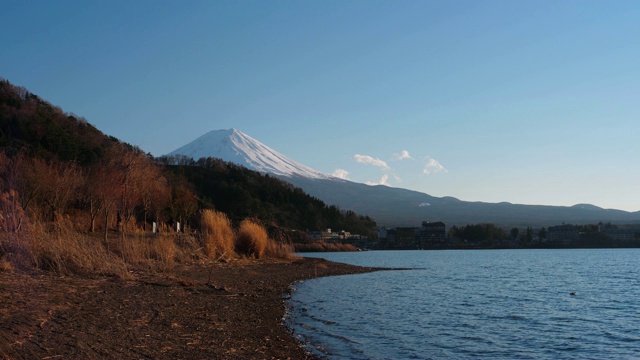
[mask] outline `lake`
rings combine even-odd
[[[320,278],[297,284],[289,302],[288,324],[313,353],[328,359],[561,359],[619,359],[640,358],[640,249],[573,249],[567,250],[378,251],[347,253],[315,253],[302,255],[358,265],[411,268],[416,270],[383,271],[366,274]]]

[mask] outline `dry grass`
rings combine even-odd
[[[294,245],[278,243],[272,240],[270,240],[267,247],[266,252],[266,256],[279,259],[291,260],[298,259],[298,257],[294,255],[295,250],[293,246]]]
[[[266,229],[254,220],[242,220],[236,235],[230,221],[225,214],[210,210],[203,211],[201,237],[170,232],[171,233],[152,234],[148,232],[131,230],[128,235],[121,233],[111,233],[106,242],[101,234],[91,234],[79,230],[76,222],[68,218],[62,218],[55,223],[42,220],[27,219],[20,233],[2,232],[0,236],[0,272],[21,271],[27,269],[36,269],[48,271],[62,275],[76,274],[85,276],[106,275],[127,278],[131,276],[129,270],[143,268],[154,271],[169,272],[173,271],[178,263],[189,263],[207,259],[216,260],[221,259],[239,261],[247,260],[252,257],[258,259],[269,258],[290,260],[295,258],[293,246],[276,242],[269,238]],[[244,257],[237,257],[238,253]]]
[[[125,278],[130,277],[129,268],[142,266],[154,270],[168,272],[174,269],[177,259],[193,259],[195,241],[184,241],[185,248],[181,249],[176,243],[176,235],[153,236],[141,235],[126,237],[120,234],[110,238],[106,245],[101,237],[81,233],[76,231],[70,222],[64,222],[55,225],[30,222],[25,226],[25,230],[18,234],[2,234],[7,236],[0,241],[0,248],[5,253],[0,260],[0,271],[10,271],[15,266],[26,269],[33,268],[52,272],[63,275],[77,274],[89,276],[94,275],[110,275]]]
[[[263,257],[267,248],[269,241],[268,235],[264,227],[257,223],[249,219],[245,219],[240,224],[236,240],[236,250],[241,254],[254,257],[258,259]]]
[[[208,258],[204,252],[204,248],[201,244],[201,240],[193,236],[189,235],[178,234],[174,237],[174,241],[176,245],[176,261],[188,263],[188,262],[197,261]]]
[[[165,272],[171,272],[178,261],[188,261],[197,257],[192,256],[194,252],[199,251],[193,247],[193,241],[182,241],[181,246],[178,243],[178,235],[174,234],[166,234],[154,235],[141,233],[135,236],[129,237],[120,236],[110,241],[110,248],[115,254],[119,255],[126,264],[145,267],[154,270]]]
[[[202,212],[201,219],[201,228],[204,251],[207,257],[211,259],[215,259],[219,257],[232,257],[235,253],[235,235],[230,221],[225,213],[207,209]]]
[[[113,239],[109,239],[109,249],[113,252],[121,257],[123,261],[129,264],[142,265],[147,265],[149,259],[151,259],[152,250],[150,240],[135,236],[131,237],[120,234]]]
[[[79,274],[90,275],[95,274],[112,275],[127,277],[127,268],[125,263],[112,253],[107,250],[101,242],[78,233],[72,230],[72,226],[66,223],[58,224],[54,229],[47,229],[39,223],[29,223],[26,231],[16,238],[14,246],[17,251],[19,261],[26,265],[30,265],[38,269],[46,270],[61,274]]]
[[[335,243],[328,243],[324,241],[317,241],[312,243],[300,244],[295,244],[295,250],[299,252],[343,252],[358,251],[358,248],[351,244]]]
[[[176,257],[178,252],[176,244],[173,237],[165,236],[161,236],[154,242],[153,251],[153,255],[159,262],[163,271],[170,271],[175,267]]]
[[[0,259],[0,272],[11,272],[13,271],[13,267],[11,263],[7,258],[7,256],[6,255],[1,258]]]

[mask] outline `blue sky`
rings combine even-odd
[[[380,183],[422,191],[435,196],[454,196],[463,200],[558,205],[584,203],[633,211],[640,210],[640,7],[639,1],[542,0],[340,1],[21,1],[4,0],[0,14],[0,77],[22,86],[68,111],[85,117],[99,129],[156,155],[166,154],[210,130],[236,128],[305,165],[359,182]]]

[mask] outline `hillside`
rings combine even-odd
[[[60,108],[49,103],[22,87],[16,86],[0,78],[0,147],[15,154],[18,150],[27,150],[31,156],[43,158],[49,160],[75,161],[83,165],[89,165],[97,163],[113,145],[119,143],[117,139],[107,136],[93,126],[84,118],[71,113],[66,113]]]

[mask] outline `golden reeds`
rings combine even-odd
[[[269,239],[266,230],[259,224],[249,219],[245,219],[240,224],[236,240],[236,250],[241,254],[254,257],[258,259],[262,258],[268,245]]]
[[[234,248],[235,236],[231,223],[225,213],[207,209],[202,211],[201,220],[201,230],[204,250],[207,257],[214,259],[220,257],[233,257],[235,254]]]

